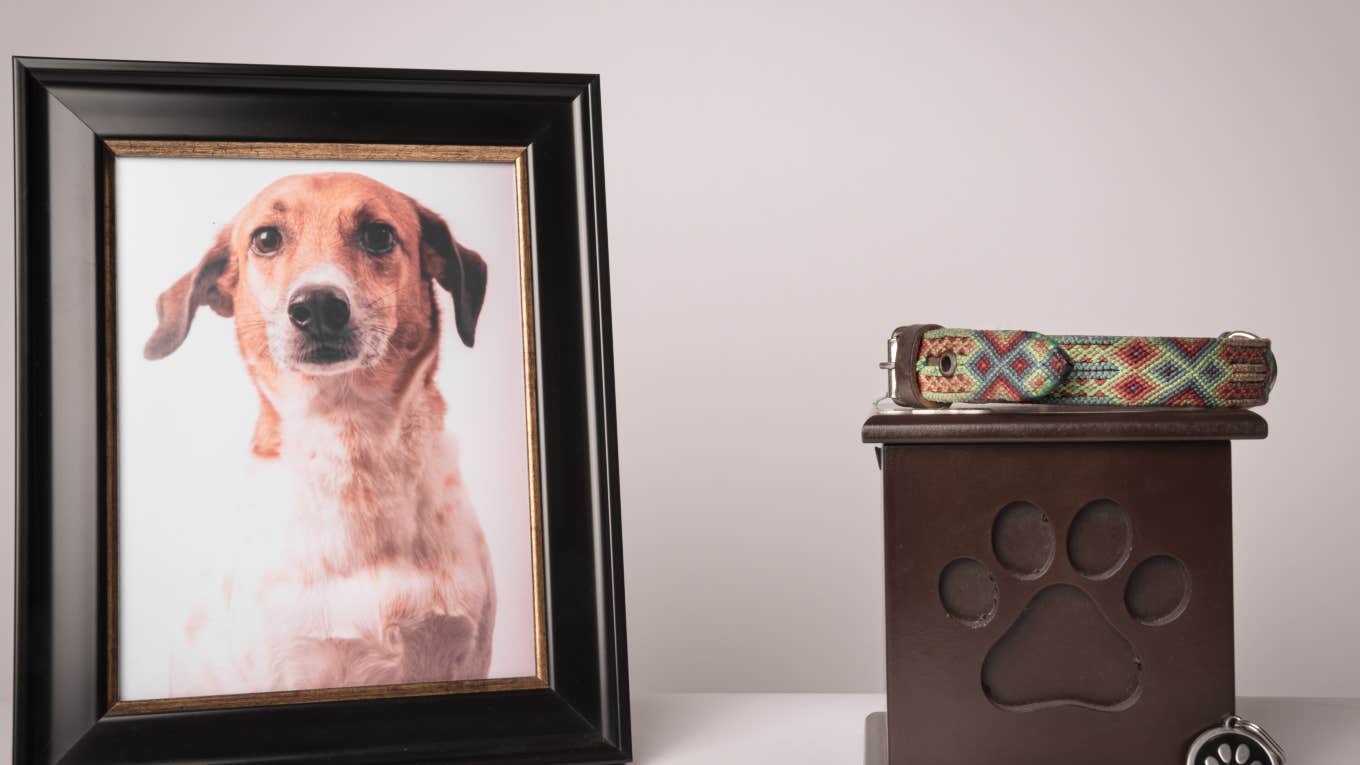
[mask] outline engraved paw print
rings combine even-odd
[[[1231,742],[1226,740],[1220,743],[1208,742],[1200,752],[1207,752],[1202,759],[1197,758],[1193,761],[1207,765],[1263,765],[1269,760],[1265,752],[1260,750],[1253,742],[1245,742],[1239,743],[1234,747]]]
[[[993,642],[983,661],[981,682],[988,699],[1005,710],[1026,711],[1066,704],[1102,710],[1123,710],[1137,701],[1141,686],[1142,661],[1129,637],[1143,627],[1162,627],[1178,620],[1190,603],[1190,578],[1184,563],[1169,555],[1151,555],[1130,566],[1136,544],[1131,516],[1113,500],[1097,499],[1082,506],[1066,530],[1063,558],[1057,570],[1059,543],[1049,516],[1035,504],[1018,500],[999,509],[991,529],[992,562],[960,557],[946,565],[939,577],[939,594],[944,609],[952,618],[971,629],[991,629],[1005,590],[1038,588],[1012,622]],[[1121,603],[1117,613],[1108,613],[1097,603]],[[1006,573],[1000,583],[989,565],[993,563]]]

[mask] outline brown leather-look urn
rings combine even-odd
[[[1196,735],[1234,713],[1234,670],[1230,440],[1265,438],[1266,421],[1245,410],[1047,410],[1038,406],[978,410],[906,410],[872,416],[863,427],[863,441],[879,445],[884,492],[888,707],[885,721],[871,719],[865,759],[873,765],[976,765],[992,762],[1045,765],[1180,765]]]

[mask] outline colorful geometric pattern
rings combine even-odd
[[[1046,397],[1055,391],[1071,369],[1071,363],[1066,354],[1048,338],[1036,332],[938,329],[927,332],[923,337],[916,367],[922,395],[929,400],[941,402],[970,401],[1023,402]]]
[[[952,329],[937,329],[924,333],[916,364],[922,397],[934,402],[1017,402],[1074,405],[1183,407],[1248,407],[1266,403],[1277,369],[1269,341],[1243,337],[1203,338],[1087,336],[1046,336],[1037,332]]]

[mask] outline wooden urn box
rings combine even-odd
[[[869,719],[866,761],[874,765],[978,765],[986,763],[1061,765],[1181,765],[1194,738],[1235,711],[1230,440],[1265,438],[1268,429],[1263,418],[1247,410],[1083,410],[1004,407],[992,409],[909,410],[872,416],[863,427],[863,441],[880,445],[885,517],[887,668],[887,719]]]

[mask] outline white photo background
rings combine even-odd
[[[445,290],[435,288],[443,326],[436,384],[449,406],[444,426],[457,445],[464,485],[482,525],[492,560],[498,602],[490,678],[525,677],[535,674],[535,628],[515,171],[510,163],[158,158],[117,158],[115,168],[118,454],[118,660],[120,699],[167,698],[170,653],[187,604],[202,598],[213,571],[234,554],[235,516],[258,510],[242,506],[256,496],[249,446],[260,403],[237,348],[233,321],[200,308],[183,345],[164,360],[145,361],[141,349],[156,327],[156,296],[197,263],[219,230],[261,189],[284,175],[336,171],[361,173],[410,196],[445,218],[456,239],[482,254],[488,265],[488,288],[473,348],[464,347],[453,327],[451,298]]]

